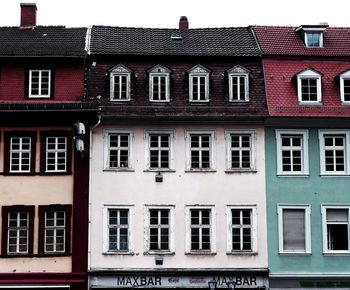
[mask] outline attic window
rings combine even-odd
[[[171,40],[174,41],[182,41],[183,39],[181,35],[171,35]]]
[[[311,31],[309,32],[305,32],[305,41],[306,47],[313,48],[318,48],[323,47],[323,32],[317,31]]]

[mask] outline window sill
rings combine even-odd
[[[336,251],[332,252],[323,252],[323,256],[348,256],[350,255],[350,251]]]
[[[238,170],[234,169],[228,169],[224,171],[226,172],[225,173],[231,174],[238,173],[256,173],[259,172],[255,169],[236,169]]]
[[[198,251],[196,252],[192,251],[190,252],[186,252],[185,255],[195,255],[193,256],[199,255],[212,256],[216,255],[216,252],[204,251]]]
[[[210,103],[210,100],[195,101],[191,100],[189,101],[190,105],[200,105],[198,104],[206,105]]]
[[[231,104],[244,105],[248,105],[250,102],[250,100],[242,100],[238,101],[234,100],[229,100],[230,105]]]
[[[299,101],[299,105],[309,105],[314,106],[312,105],[321,106],[323,105],[323,103],[318,101],[312,102],[306,102],[308,101],[302,102],[304,101]]]
[[[129,102],[131,101],[131,99],[121,100],[110,99],[111,102],[115,103],[122,102],[120,103]]]
[[[337,173],[333,174],[327,173],[329,174],[325,173],[323,173],[319,175],[321,176],[319,177],[325,178],[340,177],[350,177],[350,174],[346,173]]]
[[[106,168],[102,170],[105,172],[135,172],[135,170],[134,169],[120,168]]]
[[[72,175],[72,174],[71,170],[70,172],[41,172],[40,175],[43,176],[58,175]]]
[[[134,252],[124,251],[110,251],[106,252],[103,252],[102,254],[107,256],[110,255],[134,255]]]
[[[159,104],[166,103],[170,103],[170,99],[168,100],[149,100],[150,103],[154,104],[161,103]]]
[[[214,169],[188,169],[184,171],[187,173],[213,173],[218,172]]]
[[[154,172],[152,173],[163,172],[161,173],[166,172],[173,173],[177,171],[173,169],[166,169],[162,168],[164,169],[146,169],[142,171],[145,172]]]
[[[258,254],[258,252],[252,251],[247,251],[241,250],[243,251],[233,251],[225,253],[228,255],[237,256],[257,256]]]
[[[307,178],[311,176],[307,173],[297,174],[287,174],[279,173],[278,172],[277,177],[285,178],[284,177],[288,178],[292,177],[296,177]]]
[[[164,251],[158,250],[160,251],[147,251],[142,254],[147,255],[161,255],[168,256],[175,255],[175,252],[171,251]]]
[[[44,95],[40,96],[36,95],[37,96],[28,96],[28,99],[51,99],[51,96],[49,95]]]
[[[278,254],[281,256],[310,256],[313,254],[310,252],[279,252]]]
[[[41,254],[8,254],[0,255],[0,258],[33,258],[58,257],[66,257],[71,256],[71,253],[49,253],[45,254],[43,253]]]

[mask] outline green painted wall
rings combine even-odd
[[[350,204],[350,177],[320,177],[320,155],[318,133],[318,129],[324,128],[309,129],[309,171],[310,175],[307,177],[277,177],[277,167],[276,140],[275,129],[285,129],[283,128],[266,128],[266,174],[267,196],[267,212],[268,246],[269,266],[271,274],[296,273],[350,273],[350,255],[323,255],[321,204],[327,203],[336,204]],[[311,255],[285,254],[279,255],[278,250],[278,226],[277,205],[281,203],[286,204],[311,204]]]

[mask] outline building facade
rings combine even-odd
[[[83,103],[84,89],[84,69],[86,28],[49,27],[36,25],[36,4],[21,4],[21,25],[17,27],[0,27],[0,175],[1,225],[0,288],[5,289],[21,288],[26,289],[87,289],[87,241],[89,150],[83,150],[82,143],[89,149],[89,124],[95,121],[96,109],[93,103]],[[86,132],[72,129],[77,122],[81,130],[84,123]]]
[[[349,243],[349,198],[350,134],[349,80],[350,58],[348,28],[331,28],[325,25],[293,27],[252,27],[264,54],[263,63],[269,116],[266,122],[265,134],[266,150],[266,176],[268,241],[270,284],[270,289],[293,288],[345,288],[350,286]]]
[[[142,288],[208,288],[208,282],[218,288],[230,287],[255,289],[268,287],[266,229],[264,129],[263,122],[266,115],[265,93],[260,51],[249,28],[189,29],[187,19],[182,16],[178,29],[153,29],[92,26],[90,48],[87,62],[88,86],[88,99],[100,101],[101,123],[92,130],[92,144],[90,190],[90,223],[89,272],[91,289]]]

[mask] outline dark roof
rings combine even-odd
[[[321,48],[307,48],[305,45],[300,31],[296,31],[297,27],[286,27],[264,26],[252,26],[260,46],[264,54],[271,55],[310,56],[350,56],[350,28],[326,28],[323,33],[324,33],[323,42],[325,47]],[[317,26],[306,26],[309,27],[319,27]]]
[[[140,28],[113,27],[101,26],[93,26],[91,34],[91,43],[90,48],[91,54],[128,55],[159,55],[200,56],[260,56],[261,52],[250,29],[248,28],[216,28],[194,29],[186,29],[182,30],[178,29]]]
[[[37,26],[33,28],[9,27],[0,27],[0,57],[17,57],[25,56],[32,57],[42,56],[59,57],[67,56],[72,57],[83,57],[85,53],[85,48],[86,28],[66,28],[63,26]]]

